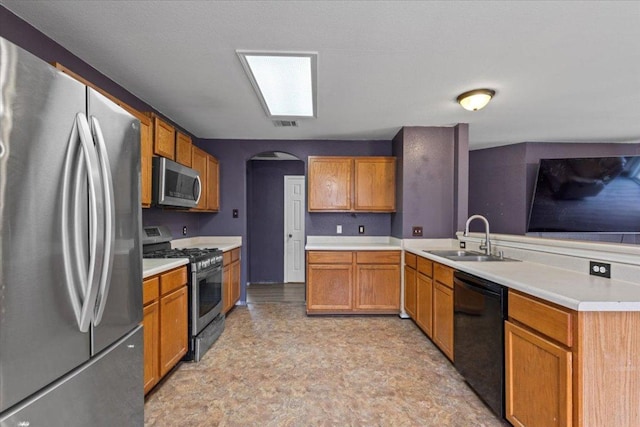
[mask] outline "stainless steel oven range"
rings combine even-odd
[[[167,227],[161,226],[153,227],[144,227],[143,238],[143,258],[186,258],[190,260],[187,265],[189,281],[188,285],[189,315],[188,323],[189,349],[183,360],[199,361],[224,330],[225,317],[222,313],[223,297],[222,271],[223,267],[223,252],[216,248],[171,248],[171,234]]]

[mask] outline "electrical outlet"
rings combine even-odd
[[[358,229],[358,233],[360,234],[364,234],[365,233],[365,229],[364,225],[359,225]]]
[[[413,226],[412,229],[412,236],[418,237],[423,236],[423,227],[421,226]]]
[[[232,213],[232,217],[237,219],[239,214],[238,209],[233,209]]]
[[[336,228],[336,233],[338,234],[342,234],[342,225],[337,225]]]
[[[612,277],[611,276],[611,264],[609,263],[598,262],[590,261],[590,267],[589,271],[591,275],[608,278]]]
[[[462,241],[459,242],[459,246],[461,249],[465,249],[466,247],[466,242]]]
[[[187,226],[183,226],[182,233],[183,236],[186,236],[187,234]]]

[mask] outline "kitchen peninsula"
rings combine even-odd
[[[404,260],[409,255],[489,280],[507,287],[511,304],[505,335],[507,419],[515,425],[535,425],[545,419],[556,419],[566,426],[636,425],[640,418],[640,363],[637,356],[640,352],[640,248],[635,246],[558,240],[506,235],[492,235],[493,250],[505,252],[503,256],[520,260],[515,262],[459,262],[431,254],[425,251],[459,248],[460,242],[465,242],[467,250],[478,250],[483,236],[472,233],[468,238],[459,233],[457,239],[406,239],[401,242]],[[397,249],[398,240],[384,237],[374,238],[366,244],[357,238],[331,237],[324,241],[311,237],[307,244],[308,255],[314,251],[345,251]],[[590,259],[611,263],[612,279],[587,274]],[[402,288],[402,303],[407,301],[407,275]],[[544,396],[534,390],[545,390]]]

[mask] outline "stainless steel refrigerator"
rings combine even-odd
[[[142,296],[139,121],[97,92],[60,72],[31,54],[0,37],[0,426],[134,426],[143,424],[143,379]]]

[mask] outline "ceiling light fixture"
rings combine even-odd
[[[265,111],[270,118],[317,117],[316,98],[317,53],[301,52],[279,52],[245,51],[238,50],[236,52]]]
[[[457,101],[461,106],[467,110],[472,111],[476,111],[481,109],[486,106],[495,94],[495,91],[490,89],[476,89],[461,94],[457,97]]]

